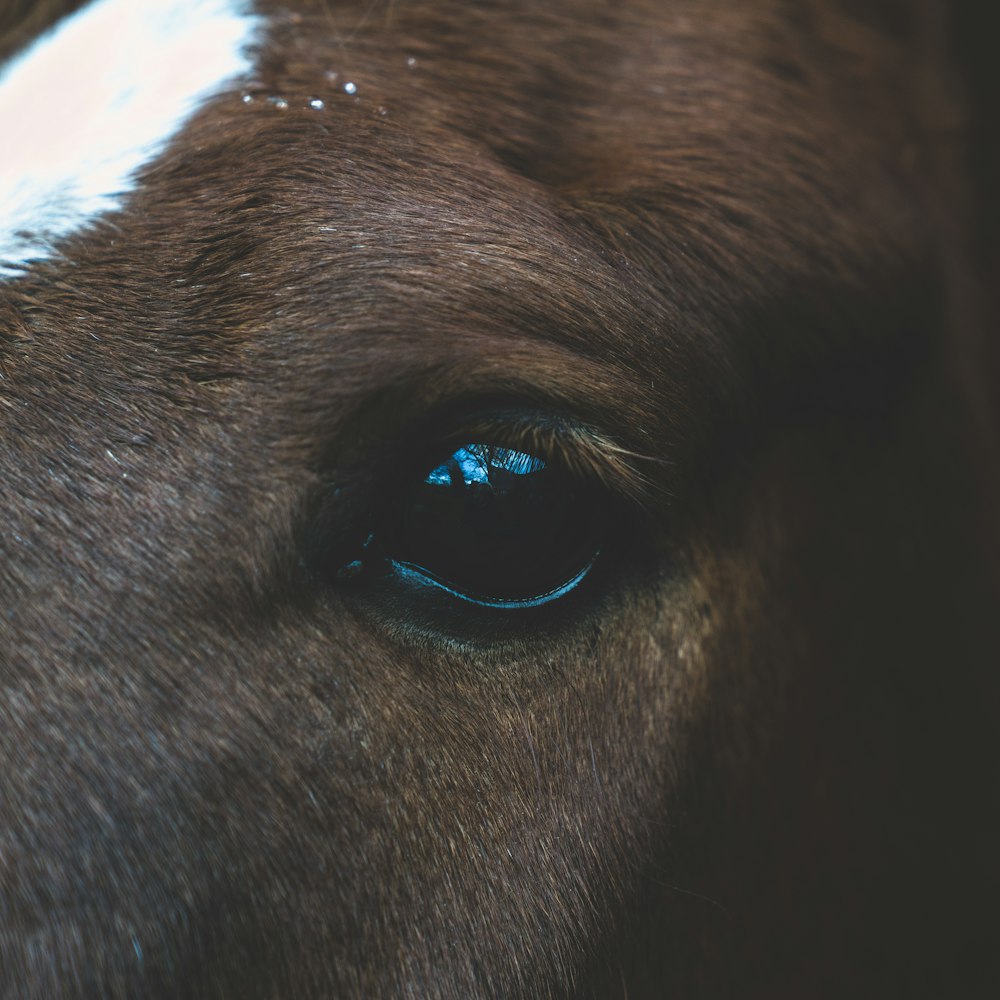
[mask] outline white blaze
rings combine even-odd
[[[100,215],[120,208],[138,169],[159,155],[192,114],[229,80],[252,69],[249,50],[260,23],[243,0],[95,0],[42,36],[0,71],[0,278],[16,274],[29,262],[53,255],[52,243],[81,228]]]

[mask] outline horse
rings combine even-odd
[[[0,699],[0,996],[6,999],[630,998],[992,996],[999,972],[990,926],[996,879],[999,530],[995,72],[976,6],[921,0],[482,0],[42,0],[0,8]]]

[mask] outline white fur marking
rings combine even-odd
[[[138,170],[158,156],[196,110],[230,79],[252,69],[247,51],[261,23],[243,0],[97,0],[58,24],[0,71],[0,129],[4,150],[0,160],[0,277],[18,275],[32,261],[54,256],[53,243],[82,228],[102,214],[120,209]]]

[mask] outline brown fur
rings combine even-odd
[[[124,212],[61,246],[61,257],[0,288],[0,818],[0,994],[5,998],[655,997],[993,996],[998,973],[987,906],[996,890],[997,461],[992,237],[974,221],[992,211],[983,62],[962,63],[975,18],[928,3],[806,1],[398,2],[278,5],[251,104],[233,92],[210,105],[148,172]],[[497,403],[574,422],[573,459],[618,488],[634,527],[593,599],[509,633],[436,617],[316,571],[315,547],[344,552],[398,490],[405,455],[493,420]],[[63,5],[34,5],[32,33]],[[25,32],[22,3],[3,26]]]

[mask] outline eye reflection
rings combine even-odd
[[[491,484],[491,470],[494,475],[493,487],[498,489],[497,474],[506,472],[515,475],[527,475],[545,468],[546,463],[530,455],[509,449],[482,445],[468,445],[457,450],[446,463],[431,471],[424,483],[431,485],[452,485],[477,483]]]
[[[564,595],[583,579],[597,556],[602,513],[592,494],[561,469],[536,456],[500,446],[473,442],[459,448],[445,461],[428,472],[404,506],[401,522],[391,553],[392,563],[402,575],[431,583],[475,603],[499,607],[539,605]]]

